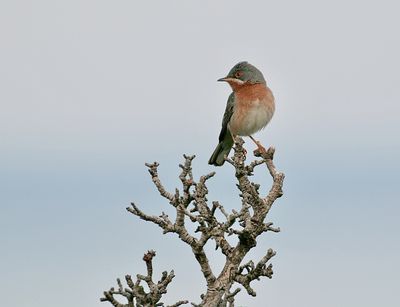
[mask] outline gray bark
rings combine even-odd
[[[147,271],[147,275],[143,275],[137,274],[137,279],[135,284],[129,274],[124,277],[129,288],[124,288],[121,279],[117,278],[118,290],[112,289],[103,292],[104,297],[100,298],[100,301],[104,302],[109,301],[114,307],[135,307],[164,306],[164,303],[160,302],[162,295],[167,292],[167,287],[174,277],[174,271],[172,271],[168,274],[165,270],[160,280],[156,284],[153,280],[153,266],[152,261],[156,254],[152,249],[143,255],[143,259],[146,263]],[[176,307],[188,303],[188,301],[183,301],[183,300],[166,307]],[[116,296],[120,296],[125,297],[127,303],[124,304],[119,302],[116,298]],[[150,292],[146,292],[141,284],[142,281],[146,282]]]
[[[179,166],[182,170],[179,177],[182,184],[182,190],[175,189],[175,193],[167,192],[158,176],[158,163],[146,164],[153,181],[161,196],[167,199],[176,210],[175,220],[171,220],[164,212],[159,216],[153,216],[145,214],[133,203],[126,210],[142,219],[156,224],[163,229],[163,233],[176,233],[182,241],[188,244],[191,248],[195,258],[199,265],[207,285],[207,289],[202,296],[199,304],[192,303],[193,306],[218,307],[234,306],[234,299],[240,288],[231,291],[232,286],[236,284],[243,287],[249,295],[256,296],[256,292],[251,288],[251,282],[262,277],[272,278],[272,264],[267,264],[276,253],[272,249],[268,250],[263,258],[256,264],[252,261],[242,264],[243,259],[250,250],[256,246],[258,236],[268,231],[279,232],[280,228],[275,228],[271,222],[265,222],[268,213],[275,201],[283,195],[282,189],[284,178],[284,174],[276,170],[273,160],[275,150],[272,146],[267,150],[255,150],[254,155],[259,158],[246,166],[246,151],[243,147],[243,140],[238,138],[235,143],[233,158],[226,158],[226,161],[234,167],[241,199],[241,207],[239,211],[233,210],[229,214],[219,202],[215,201],[210,205],[207,198],[208,190],[206,184],[208,180],[214,176],[215,172],[203,176],[196,182],[193,177],[192,170],[192,162],[195,156],[184,156],[184,164]],[[212,271],[204,248],[210,239],[214,240],[217,248],[226,256],[226,262],[221,272],[217,275]],[[253,175],[255,168],[261,165],[266,165],[273,181],[267,196],[260,196],[260,185],[250,181],[249,177]],[[190,234],[185,226],[186,220],[197,224],[196,234]],[[236,236],[239,240],[234,247],[226,240],[226,236]],[[218,221],[215,214],[218,209],[224,216],[226,221]],[[135,305],[117,305],[110,299],[102,299],[108,301],[117,307],[130,307]],[[162,298],[153,295],[158,301]],[[146,283],[148,278],[142,278]],[[153,304],[147,306],[162,306]],[[183,304],[184,300],[177,304]]]

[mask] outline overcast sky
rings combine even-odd
[[[273,279],[253,282],[258,297],[248,297],[243,290],[237,297],[238,306],[311,307],[399,307],[400,241],[399,235],[400,109],[400,35],[399,4],[395,1],[159,1],[51,0],[23,1],[16,0],[0,2],[0,284],[2,305],[10,307],[94,307],[108,304],[98,302],[103,290],[115,285],[115,277],[146,272],[141,257],[148,248],[157,250],[154,266],[158,277],[163,270],[174,269],[176,276],[164,300],[167,304],[183,298],[199,303],[205,285],[199,268],[189,248],[174,235],[163,235],[157,227],[139,220],[124,210],[132,200],[148,213],[172,212],[155,191],[143,162],[159,161],[161,178],[170,191],[177,186],[182,153],[195,154],[194,173],[199,176],[215,169],[206,163],[216,145],[226,100],[230,92],[228,85],[215,82],[238,62],[246,59],[262,71],[276,98],[277,111],[270,125],[256,136],[266,146],[273,144],[276,148],[276,167],[286,173],[285,194],[273,207],[269,219],[282,229],[281,233],[264,235],[249,259],[259,260],[270,246],[276,251]],[[209,200],[218,200],[230,210],[240,205],[232,168],[225,164],[209,184]],[[207,251],[217,273],[224,259],[210,246]],[[254,179],[267,191],[271,180],[264,171],[259,171]],[[252,152],[255,146],[246,140],[247,151]]]

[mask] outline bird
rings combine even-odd
[[[275,111],[275,100],[272,92],[267,85],[262,72],[254,66],[247,62],[243,61],[236,64],[229,72],[227,76],[219,79],[217,81],[227,82],[230,86],[232,91],[228,98],[222,121],[222,127],[219,136],[219,142],[209,160],[208,163],[215,166],[222,166],[232,147],[237,136],[249,136],[261,151],[266,151],[260,142],[255,140],[252,135],[265,127],[271,120]]]

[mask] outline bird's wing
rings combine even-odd
[[[226,133],[230,133],[228,130],[228,124],[233,113],[234,101],[234,93],[232,92],[229,97],[227,103],[223,118],[222,123],[222,128],[219,137],[219,142],[221,142],[224,140]]]

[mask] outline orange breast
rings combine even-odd
[[[235,102],[234,111],[229,124],[230,131],[235,135],[249,135],[261,129],[268,123],[272,116],[275,108],[273,95],[270,89],[264,84],[247,84],[235,91]]]
[[[246,84],[241,87],[235,91],[235,97],[237,101],[243,104],[245,104],[251,101],[253,101],[257,99],[261,100],[270,94],[271,95],[273,94],[272,93],[268,87],[264,84]]]

